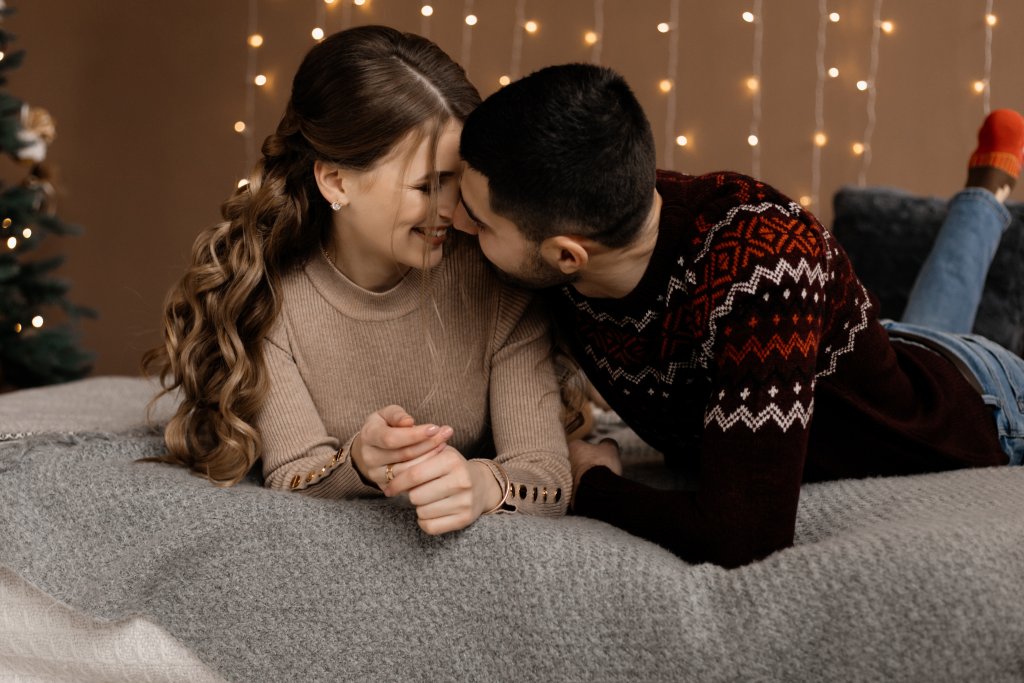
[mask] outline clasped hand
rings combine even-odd
[[[486,465],[469,461],[447,442],[454,433],[451,427],[428,424],[420,426],[401,406],[391,405],[369,415],[353,443],[352,450],[353,462],[363,478],[374,483],[390,498],[407,492],[411,504],[416,508],[419,526],[428,534],[437,535],[469,526],[485,511],[496,505],[501,494],[499,485]]]

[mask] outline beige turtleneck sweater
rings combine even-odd
[[[445,244],[443,263],[431,271],[411,270],[395,288],[377,294],[356,286],[319,254],[283,276],[281,314],[263,346],[271,389],[255,422],[262,439],[265,485],[336,498],[383,495],[362,480],[348,455],[349,445],[369,414],[389,404],[399,404],[421,424],[451,425],[455,432],[448,442],[468,459],[492,459],[509,474],[505,509],[539,515],[564,515],[571,496],[571,479],[558,388],[550,360],[550,345],[545,318],[528,293],[500,284],[484,261],[476,245],[458,232]]]

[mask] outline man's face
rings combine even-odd
[[[491,211],[487,177],[467,166],[463,173],[461,181],[462,200],[453,217],[454,228],[469,234],[477,235],[481,249],[485,256],[500,273],[503,279],[518,286],[535,289],[544,288],[570,283],[576,279],[576,275],[566,275],[542,258],[540,245],[527,239],[513,222]]]

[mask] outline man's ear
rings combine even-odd
[[[314,174],[320,193],[328,203],[332,204],[336,202],[345,207],[350,201],[347,191],[353,182],[350,174],[336,164],[316,159],[314,163]]]
[[[580,238],[566,235],[559,235],[545,239],[541,244],[540,249],[541,257],[550,265],[556,268],[564,274],[569,275],[575,274],[585,269],[589,261],[589,253]]]

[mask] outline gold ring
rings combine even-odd
[[[385,469],[385,483],[389,482],[393,480],[395,476],[393,469],[394,465],[392,464],[388,464]]]

